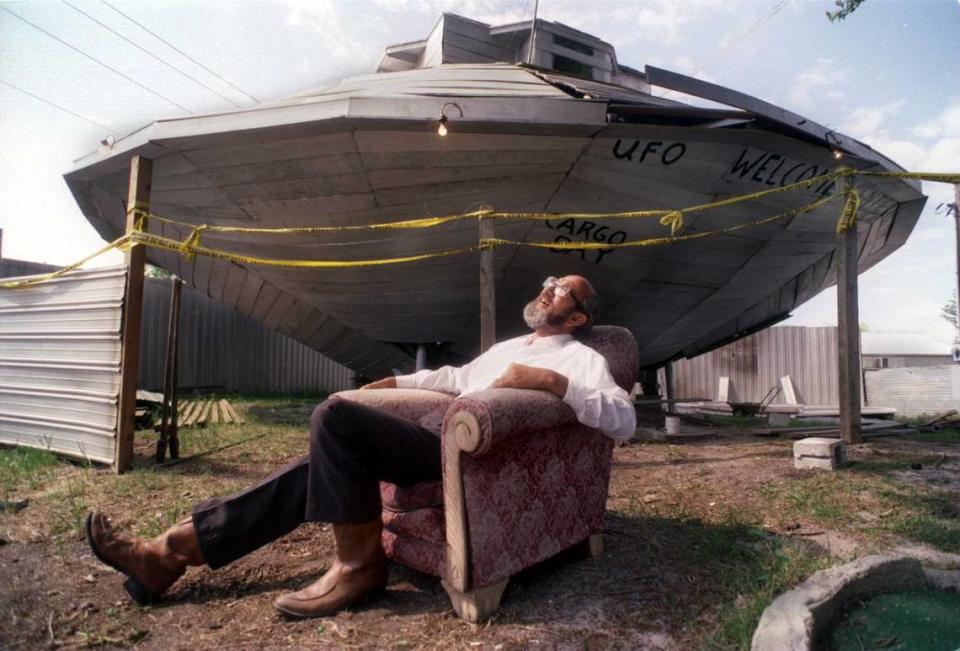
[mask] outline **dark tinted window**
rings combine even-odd
[[[590,46],[584,44],[556,34],[553,34],[553,41],[555,44],[577,52],[592,56],[594,53],[594,49]]]
[[[592,67],[586,64],[581,63],[560,55],[554,55],[554,63],[553,68],[558,71],[570,73],[589,78],[592,78]]]

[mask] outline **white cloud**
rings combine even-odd
[[[926,138],[932,138],[944,136],[960,136],[960,98],[955,98],[939,116],[924,123],[916,127],[912,131],[916,136]]]
[[[295,30],[305,30],[315,32],[324,38],[318,45],[318,56],[325,58],[330,57],[344,61],[366,60],[371,57],[370,53],[361,41],[351,36],[340,15],[337,4],[332,0],[287,0],[288,12],[286,18],[286,25]]]
[[[833,59],[819,58],[809,68],[798,73],[792,83],[788,98],[791,104],[790,108],[802,110],[812,110],[823,104],[825,99],[835,102],[844,98],[845,94],[842,89],[849,76],[848,70],[838,65]]]
[[[904,104],[904,100],[900,99],[880,106],[865,106],[854,109],[840,126],[840,131],[857,138],[864,138],[875,132],[891,118],[897,114]]]

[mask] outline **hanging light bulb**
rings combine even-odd
[[[458,104],[451,102],[444,103],[441,108],[441,115],[438,121],[439,125],[437,129],[438,136],[445,137],[449,133],[448,124],[449,119],[446,113],[448,107],[454,107],[458,112],[460,117],[463,117],[463,110]]]
[[[832,153],[834,158],[837,160],[841,160],[843,157],[843,153],[838,149],[834,149]]]

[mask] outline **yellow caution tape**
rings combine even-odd
[[[500,246],[498,245],[526,246],[535,248],[559,250],[606,250],[610,249],[654,246],[674,243],[734,232],[747,228],[760,226],[782,220],[792,216],[808,213],[822,205],[838,199],[840,195],[830,195],[814,202],[773,216],[724,228],[677,236],[667,236],[615,243],[603,242],[534,242],[493,238],[487,238],[481,239],[481,245]]]
[[[186,253],[190,255],[203,255],[220,260],[257,265],[281,267],[304,268],[342,268],[376,266],[418,261],[433,258],[461,254],[479,250],[483,244],[479,244],[474,246],[441,250],[391,258],[362,260],[300,260],[263,258],[228,252],[197,245],[189,248]],[[185,253],[184,243],[157,235],[146,233],[130,233],[131,242],[174,252]]]
[[[955,184],[960,184],[960,174],[954,173],[903,172],[858,171],[857,171],[856,170],[855,175],[899,178],[910,179],[933,182],[939,182]]]
[[[844,233],[856,223],[857,214],[861,203],[860,195],[856,189],[852,185],[844,192],[845,200],[841,215],[837,222],[836,231],[838,235]]]
[[[107,244],[91,254],[78,261],[53,272],[29,277],[22,280],[14,281],[0,281],[0,288],[12,289],[30,286],[54,279],[80,267],[87,262],[103,254],[112,249],[120,247],[129,237],[125,235]]]
[[[837,234],[845,232],[855,223],[861,200],[858,191],[850,184],[842,193],[825,197],[804,206],[770,217],[725,228],[684,235],[676,235],[683,225],[683,214],[728,206],[856,175],[913,179],[938,182],[960,183],[960,174],[943,173],[877,172],[854,170],[848,167],[841,167],[829,173],[784,186],[675,210],[653,210],[600,213],[496,212],[489,209],[459,214],[363,225],[278,228],[258,228],[200,225],[178,221],[149,213],[146,204],[136,202],[127,212],[135,217],[131,232],[82,259],[57,271],[17,281],[0,282],[0,287],[8,289],[33,285],[56,278],[113,249],[124,250],[138,244],[178,253],[189,260],[197,254],[228,261],[256,265],[302,268],[344,268],[389,265],[474,252],[504,245],[565,250],[589,250],[652,246],[692,240],[758,226],[809,212],[828,202],[844,196],[844,206],[836,226]],[[200,240],[202,232],[226,232],[256,234],[300,234],[345,231],[410,228],[428,228],[459,220],[485,218],[524,220],[550,220],[574,218],[592,219],[615,218],[654,218],[671,230],[669,236],[615,243],[603,242],[531,242],[482,237],[477,245],[382,259],[356,260],[304,260],[272,259],[238,254],[202,246]],[[147,219],[191,229],[189,234],[183,242],[144,232]]]

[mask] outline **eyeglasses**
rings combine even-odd
[[[574,294],[570,285],[563,283],[556,277],[550,276],[545,279],[543,283],[543,288],[551,290],[555,297],[561,297],[569,295],[574,302],[578,310],[587,314],[587,310],[583,306]]]

